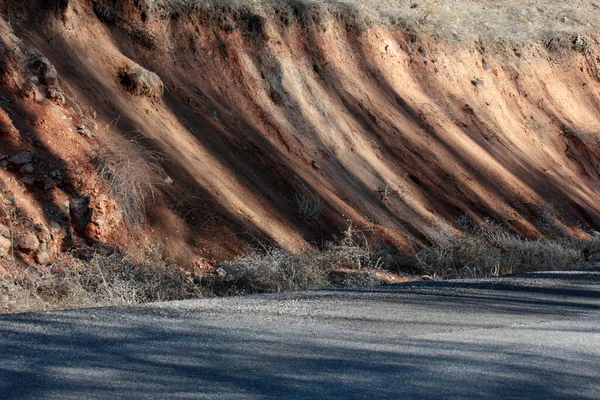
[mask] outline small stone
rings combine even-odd
[[[21,180],[25,185],[32,186],[35,184],[35,179],[31,176],[24,176],[26,177],[22,177]]]
[[[34,168],[32,164],[26,164],[22,166],[19,171],[21,172],[19,173],[30,174],[34,172]]]
[[[35,253],[35,257],[34,257],[36,262],[41,265],[45,265],[49,263],[50,259],[50,258],[47,252],[43,251],[39,251]]]
[[[29,232],[24,235],[16,238],[15,243],[16,247],[20,250],[25,252],[29,252],[37,250],[40,244],[38,238],[33,232]]]
[[[47,243],[41,243],[38,249],[40,251],[46,251],[47,249]]]
[[[78,131],[78,133],[86,137],[90,138],[94,137],[94,136],[93,132],[89,129],[88,129],[86,125],[81,125],[77,127]]]
[[[0,236],[0,248],[3,249],[7,250],[11,248],[12,247],[12,243],[10,239],[3,236]]]
[[[51,240],[51,235],[49,229],[43,224],[36,224],[35,227],[36,232],[38,238],[41,243],[45,243]]]
[[[5,199],[4,202],[4,204],[9,206],[14,205],[14,201],[10,199]]]
[[[38,85],[40,82],[39,78],[37,76],[33,76],[30,80],[32,80],[30,81],[36,85]]]
[[[44,190],[49,190],[54,188],[58,185],[56,183],[53,179],[49,179],[49,178],[44,180],[43,185]]]
[[[94,222],[95,225],[99,227],[102,227],[104,225],[104,221],[101,219],[96,219]]]
[[[9,238],[11,237],[11,233],[10,228],[2,224],[0,224],[0,234],[2,237]]]
[[[47,85],[53,85],[57,82],[58,78],[58,74],[56,70],[53,66],[50,66],[46,72],[43,77],[44,83]]]
[[[61,106],[65,105],[66,101],[65,97],[61,89],[56,87],[52,87],[47,89],[46,97],[51,100],[56,104]]]
[[[167,184],[171,185],[172,184],[174,183],[173,179],[171,177],[167,176],[165,180]]]
[[[21,152],[11,157],[8,161],[12,164],[19,165],[23,165],[31,163],[33,160],[34,154],[31,152]]]

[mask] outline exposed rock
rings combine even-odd
[[[23,165],[31,163],[33,160],[34,154],[31,152],[25,151],[27,152],[22,152],[10,157],[8,161],[12,164],[19,165]]]
[[[40,81],[46,85],[50,86],[56,83],[58,78],[58,74],[54,66],[50,62],[43,54],[36,50],[32,50],[29,55],[29,60],[28,64],[29,68],[32,72]]]
[[[88,129],[86,125],[81,125],[77,127],[78,133],[86,137],[90,138],[94,137],[94,136],[93,132],[89,129]]]
[[[22,177],[21,180],[25,185],[32,186],[35,184],[35,179],[31,176],[24,176],[26,177]]]
[[[15,247],[24,252],[28,253],[37,250],[40,244],[38,238],[33,232],[29,232],[25,234],[16,238],[15,241]]]
[[[36,252],[34,257],[36,262],[41,265],[45,265],[49,263],[50,261],[50,257],[48,253],[44,251],[39,251],[37,252]]]
[[[82,235],[86,233],[87,226],[91,220],[92,216],[92,210],[89,206],[90,200],[90,196],[83,196],[71,199],[69,208],[72,224],[75,230]]]
[[[44,190],[49,190],[54,188],[58,185],[57,184],[53,179],[48,178],[44,180],[43,185]]]
[[[0,234],[2,237],[9,238],[11,237],[11,233],[10,228],[2,224],[0,224]]]
[[[0,236],[0,249],[4,250],[5,251],[4,255],[12,246],[12,243],[10,239],[3,236]]]
[[[48,69],[43,77],[43,81],[48,85],[54,85],[57,83],[58,79],[58,74],[54,66],[50,65],[50,68]]]
[[[26,174],[30,174],[34,172],[34,168],[32,164],[25,164],[20,168],[19,172],[22,173]]]
[[[32,100],[37,103],[40,104],[44,102],[44,97],[40,91],[39,87],[35,84],[31,82],[28,82],[23,89],[22,93],[22,97],[27,99]]]
[[[56,104],[61,106],[65,105],[66,101],[64,94],[60,88],[56,87],[49,87],[45,96]]]
[[[158,99],[162,98],[164,89],[164,84],[160,77],[156,74],[141,67],[132,69],[127,68],[120,71],[119,76],[120,82],[126,90],[135,95]]]
[[[244,264],[221,262],[216,267],[216,272],[222,279],[227,280],[249,280],[253,279],[257,277],[252,274]]]
[[[36,224],[35,227],[36,233],[38,238],[41,243],[45,243],[50,241],[51,239],[51,235],[49,230],[45,225],[41,224]]]

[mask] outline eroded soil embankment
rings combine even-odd
[[[267,240],[296,250],[336,233],[351,220],[404,249],[487,219],[526,234],[550,237],[587,232],[600,226],[599,200],[600,112],[600,76],[597,38],[593,35],[566,35],[528,43],[435,41],[429,34],[392,27],[349,28],[340,16],[330,16],[313,23],[248,15],[216,20],[200,12],[166,18],[147,13],[129,2],[70,1],[42,13],[37,2],[5,2],[2,26],[2,136],[0,154],[10,157],[23,152],[34,153],[32,162],[5,161],[0,173],[6,220],[15,226],[13,236],[23,236],[37,224],[47,228],[49,237],[14,245],[17,258],[45,263],[85,237],[99,244],[142,247],[157,242],[162,256],[178,256],[182,263],[201,262],[202,257],[221,258],[245,251],[247,245]],[[80,204],[89,195],[90,210]]]

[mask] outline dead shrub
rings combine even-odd
[[[599,261],[600,249],[600,240],[596,239],[588,240],[569,238],[551,240],[531,239],[522,238],[510,233],[493,231],[479,235],[465,234],[454,237],[452,241],[441,244],[435,244],[416,253],[417,264],[425,276],[431,279],[476,278],[506,275],[530,271],[579,269],[591,266],[593,262]]]
[[[99,0],[93,0],[93,9],[98,19],[102,22],[110,25],[114,25],[118,21],[122,20],[117,11],[113,8],[108,6],[103,2]]]
[[[96,252],[88,262],[78,261],[76,266],[72,265],[73,261],[68,261],[71,265],[61,274],[28,275],[11,283],[10,296],[15,304],[12,311],[19,312],[35,310],[77,308],[116,305],[130,305],[151,302],[177,300],[202,297],[204,294],[191,278],[172,265],[160,261],[144,262],[135,262],[119,255],[105,255]],[[57,262],[56,268],[61,270],[61,262]]]
[[[66,279],[73,285],[76,297],[89,298],[98,304],[120,305],[184,299],[202,297],[202,293],[192,279],[183,274],[174,266],[159,262],[136,263],[117,255],[107,256],[96,254],[83,270],[75,273]]]
[[[252,292],[276,292],[338,286],[349,287],[366,286],[378,283],[370,272],[380,269],[384,265],[383,258],[377,248],[370,248],[367,240],[361,241],[351,224],[341,237],[326,243],[322,250],[311,250],[303,253],[297,254],[275,247],[264,247],[246,256],[237,259],[235,263],[225,263],[220,266],[223,277],[238,283],[237,293]],[[356,274],[335,274],[342,269],[357,272]]]
[[[158,99],[162,98],[164,90],[164,85],[160,77],[155,73],[141,67],[133,68],[125,67],[120,71],[118,76],[121,84],[128,92],[138,96],[142,96],[154,99]]]

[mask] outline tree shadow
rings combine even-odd
[[[531,276],[502,279],[505,285],[495,285],[493,281],[407,284],[355,291],[316,291],[220,300],[200,300],[128,307],[0,316],[0,350],[4,356],[0,371],[0,396],[7,398],[72,398],[77,397],[112,398],[219,397],[236,398],[392,398],[473,397],[482,398],[532,397],[557,398],[593,398],[597,395],[598,355],[593,340],[600,332],[594,318],[599,310],[598,270],[586,272],[587,281],[582,283],[582,292],[554,290],[572,282],[561,275],[547,277],[547,285],[532,287]]]

